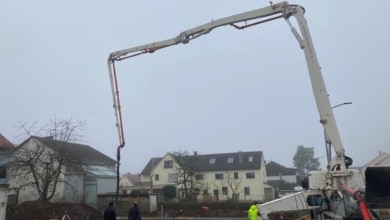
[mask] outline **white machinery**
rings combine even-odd
[[[116,118],[116,124],[118,131],[119,140],[118,155],[118,165],[120,156],[120,149],[125,145],[122,120],[118,86],[115,65],[115,61],[119,61],[139,55],[147,53],[152,53],[160,49],[182,43],[185,44],[201,36],[209,33],[215,28],[228,25],[241,29],[280,18],[284,18],[298,42],[300,47],[304,52],[314,95],[320,116],[320,123],[323,125],[327,135],[327,142],[332,144],[335,155],[329,163],[327,171],[317,171],[309,174],[307,190],[290,196],[259,205],[262,214],[262,218],[266,219],[268,213],[292,210],[303,210],[307,209],[320,210],[320,214],[321,218],[337,219],[338,218],[348,218],[356,216],[362,217],[365,219],[371,219],[371,215],[365,205],[362,195],[358,189],[365,188],[360,173],[356,170],[349,170],[348,167],[352,164],[352,160],[345,156],[343,147],[332,110],[330,102],[314,47],[304,15],[304,8],[297,5],[291,5],[287,2],[280,2],[266,7],[219,19],[182,32],[176,37],[162,41],[113,52],[108,56],[108,66]],[[296,18],[299,28],[299,32],[290,22],[291,16]],[[241,21],[246,23],[242,26],[238,25]],[[254,22],[247,25],[248,21]]]

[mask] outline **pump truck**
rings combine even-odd
[[[365,184],[359,170],[349,169],[352,164],[352,159],[346,156],[333,113],[331,105],[315,50],[304,14],[305,10],[302,6],[290,4],[286,1],[274,4],[271,1],[269,6],[262,8],[222,18],[184,31],[175,37],[165,40],[117,51],[110,53],[107,61],[112,92],[119,142],[117,150],[119,165],[120,149],[125,146],[125,142],[117,76],[114,62],[123,60],[143,54],[152,53],[164,48],[179,44],[186,44],[199,37],[210,33],[213,29],[224,26],[230,26],[237,29],[245,29],[259,24],[277,19],[285,19],[293,35],[304,53],[315,99],[320,117],[320,122],[323,126],[326,133],[326,141],[331,144],[335,153],[334,157],[328,162],[327,170],[309,172],[306,190],[266,203],[258,204],[262,219],[268,219],[268,214],[275,212],[281,212],[301,210],[312,210],[315,214],[312,218],[329,219],[362,219],[366,220],[375,218],[365,199]],[[293,16],[296,20],[299,28],[298,31],[290,21]],[[380,201],[379,206],[384,203]]]

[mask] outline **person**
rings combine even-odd
[[[258,215],[259,217],[260,213],[257,207],[258,202],[254,202],[250,207],[248,211],[248,220],[258,220]]]
[[[139,208],[137,202],[134,202],[133,206],[129,212],[128,216],[128,220],[141,220],[141,216]]]
[[[284,212],[280,212],[280,220],[286,220],[286,216],[285,216]]]
[[[113,205],[113,202],[109,202],[109,205],[104,212],[104,220],[116,220],[116,213],[115,209]]]

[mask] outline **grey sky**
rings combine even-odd
[[[287,166],[292,166],[292,158],[298,145],[315,147],[316,154],[325,164],[325,152],[324,139],[303,53],[285,21],[281,19],[243,30],[237,30],[230,27],[222,27],[185,45],[180,45],[116,63],[120,89],[126,144],[122,151],[122,163],[121,172],[141,172],[150,158],[162,156],[167,152],[181,150],[196,151],[200,154],[263,150],[266,160],[273,160]],[[1,0],[0,5],[0,34],[1,96],[0,132],[13,142],[21,131],[16,128],[17,120],[29,122],[39,121],[43,123],[54,117],[82,120],[87,124],[83,134],[87,144],[114,158],[118,141],[106,60],[110,52],[167,39],[177,36],[180,32],[219,18],[267,6],[269,1],[250,0],[246,1],[149,1],[39,1]],[[310,1],[299,0],[289,3],[302,5],[306,10],[306,16],[332,105],[344,102],[354,102],[333,110],[347,155],[354,159],[354,165],[361,165],[377,155],[380,150],[390,152],[390,106],[388,94],[390,56],[389,1]]]

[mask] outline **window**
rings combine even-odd
[[[159,181],[159,174],[155,174],[155,181]]]
[[[171,183],[177,183],[177,174],[175,173],[169,173],[168,176],[168,182]]]
[[[209,162],[211,164],[215,164],[216,162],[216,158],[211,158]]]
[[[194,188],[194,194],[195,194],[199,195],[201,191],[200,190],[199,188]]]
[[[208,190],[206,189],[203,190],[203,195],[208,195]]]
[[[228,162],[229,164],[234,162],[234,158],[233,157],[229,157],[227,160],[227,164]]]
[[[173,168],[173,161],[171,160],[167,160],[169,161],[164,161],[164,168]]]
[[[246,195],[250,195],[250,188],[248,187],[244,187],[244,194]]]
[[[246,178],[249,179],[254,179],[255,177],[255,173],[253,172],[250,172],[246,173]]]
[[[203,174],[198,174],[195,176],[196,180],[203,180],[204,179]]]
[[[253,162],[253,156],[249,156],[248,160],[249,162]]]
[[[181,193],[181,198],[186,198],[184,190],[182,190]]]
[[[234,179],[238,179],[238,172],[234,172]]]
[[[222,187],[222,193],[223,195],[227,195],[228,193],[228,188],[226,187]]]
[[[223,174],[215,174],[215,179],[219,180],[223,179]]]
[[[216,188],[216,190],[213,190],[213,193],[216,198],[218,198],[219,194],[219,192]]]
[[[0,178],[6,178],[6,166],[0,166]]]

